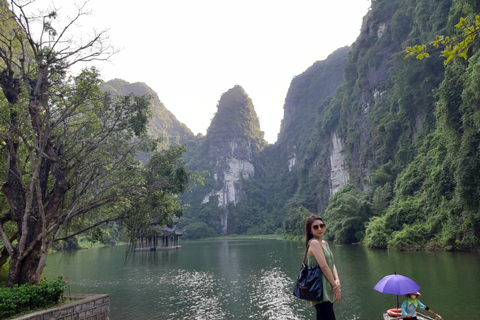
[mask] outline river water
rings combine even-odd
[[[293,286],[303,258],[304,248],[301,243],[281,240],[239,240],[183,241],[181,250],[133,253],[125,246],[110,247],[49,254],[44,274],[47,278],[68,276],[67,293],[105,293],[110,295],[110,320],[227,319],[315,319],[314,310],[292,295]],[[373,289],[374,285],[385,276],[396,272],[414,279],[421,287],[421,301],[445,319],[466,320],[480,319],[480,253],[414,252],[398,252],[374,251],[358,246],[337,246],[331,245],[342,285],[342,301],[334,306],[338,320],[381,320],[383,311],[396,306],[396,295],[376,293]],[[404,297],[399,297],[400,304]]]

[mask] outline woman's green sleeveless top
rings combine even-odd
[[[324,275],[322,275],[323,296],[321,301],[314,301],[312,302],[308,301],[308,304],[311,306],[322,302],[329,301],[333,303],[335,299],[335,295],[334,295],[332,286],[331,285]],[[322,247],[327,263],[331,270],[333,276],[334,259],[333,255],[327,244],[326,248],[323,244]],[[307,254],[307,263],[308,267],[313,267],[319,265],[315,257]]]

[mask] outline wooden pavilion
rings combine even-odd
[[[173,220],[175,224],[172,228],[166,225],[159,226],[157,223],[152,223],[152,226],[155,231],[153,235],[149,236],[145,236],[140,233],[137,237],[137,243],[135,251],[151,251],[170,250],[174,250],[182,248],[178,243],[178,238],[186,231],[183,229],[177,229],[176,225],[178,221],[178,217]]]

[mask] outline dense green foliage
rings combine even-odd
[[[283,227],[285,232],[289,237],[297,240],[304,240],[305,232],[305,224],[306,220],[312,213],[303,207],[296,207],[298,208],[293,208],[289,210],[287,217],[283,223]]]
[[[142,187],[145,191],[137,194],[130,198],[129,206],[120,209],[123,213],[122,225],[129,238],[130,242],[135,243],[139,232],[145,235],[152,232],[152,223],[165,224],[173,225],[173,218],[182,216],[184,209],[179,200],[179,194],[185,192],[190,179],[190,173],[186,168],[182,156],[186,150],[185,146],[170,146],[170,147],[152,154],[142,173],[144,184]]]
[[[328,221],[335,221],[332,237],[336,242],[347,243],[363,240],[366,245],[373,248],[386,248],[402,250],[442,249],[447,250],[466,250],[479,247],[479,210],[480,190],[476,178],[478,171],[478,144],[476,140],[478,122],[476,118],[479,75],[477,54],[474,46],[472,59],[467,62],[457,61],[445,70],[439,57],[421,61],[401,61],[397,51],[401,51],[400,44],[418,41],[424,41],[435,34],[450,30],[458,16],[471,9],[468,4],[459,2],[450,8],[450,1],[436,2],[427,1],[387,3],[377,0],[365,21],[375,21],[376,11],[382,7],[382,14],[392,15],[392,22],[386,25],[384,33],[377,43],[386,35],[392,36],[395,32],[399,36],[390,38],[391,61],[392,65],[383,83],[375,84],[374,89],[382,93],[366,100],[368,111],[365,120],[369,122],[367,131],[356,123],[362,115],[359,103],[355,109],[345,104],[350,109],[343,119],[340,111],[336,126],[324,129],[334,129],[341,132],[346,141],[356,142],[345,146],[349,161],[348,168],[358,189],[345,187],[338,195],[343,198],[346,192],[350,205],[338,203],[337,193],[331,199],[325,214]],[[350,79],[349,75],[359,74],[358,62],[351,61],[346,72],[346,83],[353,87],[358,76]],[[350,95],[360,97],[371,84],[357,82],[357,90],[350,91]],[[412,20],[413,24],[403,25],[404,31],[395,30],[395,17]],[[353,50],[357,52],[363,50],[361,41],[366,35],[362,33]],[[371,135],[372,139],[360,139],[362,131]],[[344,102],[347,90],[336,92]],[[364,230],[354,230],[359,223],[365,226]],[[363,175],[365,169],[371,170],[369,175]],[[372,60],[366,55],[357,58]],[[359,116],[352,118],[352,110]],[[350,237],[357,232],[358,237]]]
[[[454,26],[461,31],[458,37],[454,36],[450,36],[436,35],[434,40],[430,43],[434,48],[442,48],[441,55],[445,58],[444,65],[448,65],[454,58],[463,58],[467,61],[469,50],[478,40],[478,36],[480,33],[480,16],[477,14],[472,22],[469,22],[466,18],[461,17],[459,22]],[[414,45],[416,46],[406,48],[407,54],[405,58],[408,58],[414,55],[420,60],[430,57],[430,55],[427,51],[427,45]]]
[[[152,222],[163,224],[182,214],[183,209],[177,195],[185,191],[190,175],[182,158],[185,147],[165,147],[159,140],[148,135],[147,128],[151,114],[148,96],[141,96],[133,94],[117,95],[102,91],[100,76],[95,68],[84,69],[77,75],[70,75],[72,64],[108,57],[110,53],[102,32],[82,46],[75,48],[77,42],[63,32],[56,34],[54,27],[64,31],[84,15],[83,7],[77,7],[79,12],[67,26],[57,26],[55,19],[57,13],[49,11],[43,19],[30,18],[27,7],[11,0],[11,11],[0,5],[0,19],[10,22],[10,28],[0,29],[0,169],[1,190],[0,201],[0,268],[9,262],[9,273],[6,286],[26,283],[38,284],[50,249],[56,241],[66,241],[68,248],[78,246],[71,238],[85,232],[94,240],[101,240],[107,232],[111,240],[113,233],[119,233],[118,224],[111,228],[101,228],[122,219],[132,239],[135,233],[149,227]],[[39,23],[40,30],[49,36],[32,34],[29,25]],[[148,162],[141,163],[136,157],[141,152],[150,152]]]
[[[49,281],[43,280],[41,284],[37,285],[31,285],[27,284],[19,286],[15,286],[10,288],[4,287],[0,287],[0,319],[6,319],[14,315],[17,315],[31,311],[48,308],[58,303],[65,290],[65,280],[61,277]]]
[[[371,208],[370,204],[365,198],[364,194],[352,185],[347,185],[331,197],[329,205],[325,212],[325,223],[328,224],[329,232],[329,239],[337,243],[358,243],[364,238],[364,226],[371,214]]]
[[[457,61],[450,65],[442,72],[443,80],[435,89],[436,94],[431,100],[435,107],[434,118],[430,120],[430,130],[419,136],[416,144],[417,149],[413,157],[398,175],[394,187],[394,196],[384,216],[374,218],[367,227],[365,242],[367,246],[405,250],[412,249],[468,250],[479,246],[480,197],[478,176],[479,168],[478,120],[479,64],[477,47],[473,47],[471,59],[467,62]],[[472,8],[458,3],[451,8],[448,25],[452,25],[459,15],[465,14]]]

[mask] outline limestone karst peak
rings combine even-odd
[[[221,96],[217,106],[217,111],[207,131],[207,140],[212,140],[225,139],[230,140],[241,137],[250,139],[260,148],[266,144],[264,137],[264,133],[260,128],[260,123],[253,105],[252,101],[241,85],[236,85]]]

